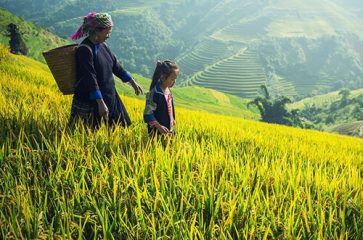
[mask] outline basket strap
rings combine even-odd
[[[94,61],[93,52],[90,46],[86,44],[79,44],[77,48],[84,47],[86,47],[91,53],[93,61]],[[76,89],[79,84],[81,80],[80,78],[75,84],[75,87]]]
[[[79,44],[78,49],[80,47],[84,47],[88,48],[92,55],[93,57],[93,52],[90,46],[86,44]]]

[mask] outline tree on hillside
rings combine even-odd
[[[27,55],[28,51],[28,50],[25,43],[22,38],[22,36],[16,24],[12,23],[10,23],[7,27],[8,33],[9,31],[8,37],[10,37],[9,44],[11,53],[16,54],[18,54]]]
[[[363,112],[361,107],[357,106],[356,105],[352,111],[352,116],[358,120],[359,121],[363,120]]]
[[[261,88],[263,96],[259,96],[255,98],[255,99],[248,103],[248,106],[253,105],[257,107],[260,112],[261,116],[261,121],[269,123],[274,123],[286,125],[291,126],[296,126],[303,127],[302,123],[298,115],[298,111],[296,110],[291,111],[287,111],[286,104],[291,103],[290,99],[284,96],[280,96],[273,99],[270,95],[266,86],[262,84]]]
[[[341,95],[340,106],[341,107],[342,107],[346,106],[349,102],[348,98],[350,94],[350,90],[346,88],[341,89],[339,92],[340,97]]]

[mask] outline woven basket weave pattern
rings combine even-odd
[[[76,78],[76,65],[75,52],[79,44],[72,44],[50,50],[42,53],[47,63],[54,78],[55,79],[60,90],[64,95],[74,94]]]

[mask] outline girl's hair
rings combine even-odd
[[[166,79],[174,72],[172,71],[179,69],[178,65],[174,62],[169,60],[166,60],[162,62],[161,61],[157,61],[157,63],[152,79],[152,81],[150,86],[150,90],[152,90],[158,82],[163,75]]]

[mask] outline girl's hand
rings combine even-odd
[[[130,82],[130,83],[134,89],[135,90],[135,94],[138,95],[141,93],[142,95],[143,93],[143,91],[140,85],[139,86],[133,78]]]

